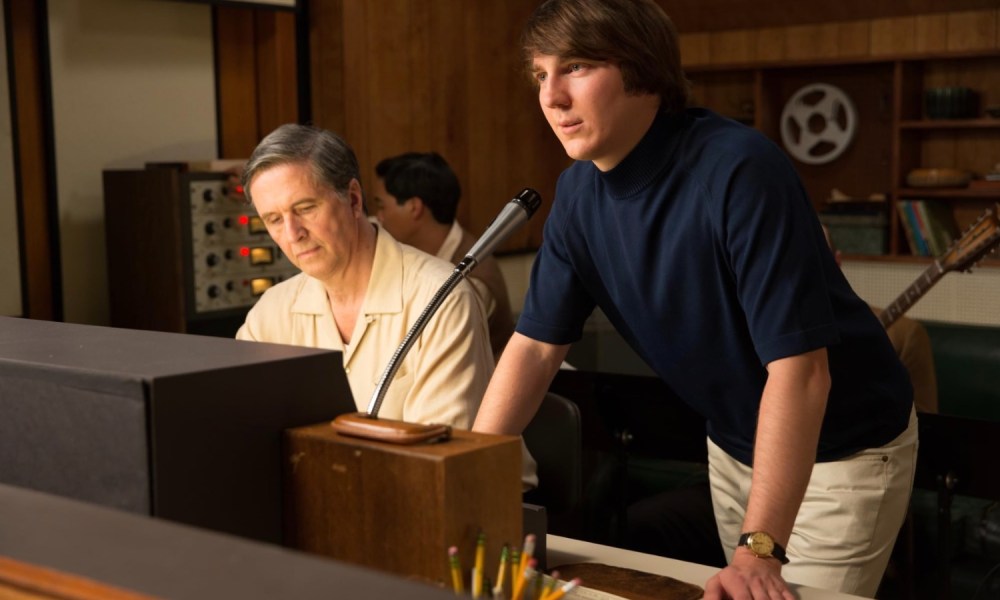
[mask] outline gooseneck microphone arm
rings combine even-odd
[[[489,256],[499,244],[504,241],[533,215],[542,202],[538,192],[526,187],[506,204],[484,233],[456,266],[452,273],[419,316],[391,358],[374,391],[365,416],[376,419],[390,383],[404,358],[431,318],[451,291],[483,260]]]

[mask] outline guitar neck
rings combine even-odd
[[[972,224],[961,238],[952,245],[945,254],[935,260],[912,285],[879,315],[879,319],[884,327],[891,325],[934,285],[946,272],[954,270],[967,270],[1000,243],[1000,202],[993,209],[989,209]]]
[[[901,316],[935,284],[946,272],[939,261],[934,261],[900,296],[881,312],[879,320],[886,329]]]

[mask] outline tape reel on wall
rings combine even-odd
[[[780,126],[782,141],[790,155],[803,163],[815,165],[829,163],[841,155],[849,146],[857,132],[857,115],[853,102],[843,90],[830,84],[814,83],[801,88],[788,100],[782,112]]]

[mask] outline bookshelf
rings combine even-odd
[[[833,206],[827,202],[834,188],[852,198],[885,197],[885,202],[868,202],[868,209],[884,211],[879,231],[885,248],[882,254],[849,256],[864,260],[927,262],[929,257],[914,256],[903,225],[899,202],[923,201],[948,206],[961,232],[1000,201],[1000,182],[989,186],[976,181],[1000,164],[1000,118],[987,116],[986,107],[1000,107],[1000,10],[990,10],[823,24],[812,28],[794,27],[684,35],[681,40],[686,72],[692,81],[694,102],[757,128],[781,146],[781,115],[786,102],[804,85],[824,82],[838,87],[853,101],[858,121],[855,137],[844,152],[828,163],[811,165],[792,158],[817,212]],[[925,109],[925,91],[941,87],[969,87],[978,94],[977,110],[967,118],[928,119]],[[951,168],[972,172],[974,181],[967,187],[915,187],[907,183],[907,174],[918,168]],[[1000,267],[1000,260],[993,258],[983,263]]]
[[[894,176],[893,198],[899,201],[925,201],[949,206],[959,229],[963,231],[981,215],[1000,201],[1000,181],[993,185],[980,185],[982,176],[993,170],[1000,161],[1000,118],[985,117],[985,107],[1000,105],[1000,53],[986,52],[970,55],[929,57],[922,60],[897,61],[894,70],[894,85],[898,94],[894,142],[898,147],[898,161]],[[966,119],[929,119],[922,98],[925,91],[947,86],[963,86],[975,90],[979,97],[975,113]],[[973,180],[968,187],[913,187],[906,184],[906,176],[913,168],[942,167],[962,169],[973,174]],[[903,234],[901,218],[896,218],[893,223],[897,254],[913,253]]]

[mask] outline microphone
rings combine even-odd
[[[391,359],[375,389],[367,411],[367,417],[376,418],[390,382],[400,365],[401,361],[424,328],[428,320],[437,310],[445,298],[476,265],[490,255],[497,246],[504,241],[533,215],[541,203],[541,196],[532,188],[525,188],[512,199],[503,209],[456,267],[449,279],[444,283],[418,318]]]
[[[366,412],[348,413],[337,416],[332,424],[337,432],[341,434],[399,444],[406,444],[424,441],[447,439],[450,435],[450,426],[430,424],[418,424],[386,419],[378,419],[377,415],[389,385],[404,358],[442,302],[461,280],[534,214],[541,203],[541,195],[529,188],[525,188],[512,199],[493,220],[484,233],[470,249],[419,316],[391,358],[374,391]]]
[[[467,253],[465,258],[456,266],[465,273],[469,272],[480,262],[492,254],[495,248],[504,241],[533,215],[541,204],[541,197],[537,192],[529,188],[525,188],[510,201],[493,220],[484,233],[474,244]]]

